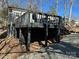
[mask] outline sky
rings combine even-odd
[[[46,13],[51,10],[53,9],[51,8],[55,5],[54,1],[55,3],[55,0],[40,0],[43,2],[41,4],[38,2],[37,1],[37,5],[39,5],[41,6],[37,6],[40,8],[38,9],[42,9],[42,11]],[[73,0],[72,14],[73,17],[78,17],[79,19],[79,0]],[[64,0],[58,0],[58,15],[60,16],[64,16]],[[27,0],[17,0],[19,2],[16,2],[16,0],[10,0],[11,1],[10,4],[19,4],[21,7],[26,8],[27,6]],[[66,14],[67,18],[69,16],[69,12],[70,8],[68,7],[70,7],[69,2],[69,0],[65,0],[67,1],[66,4],[67,2]]]

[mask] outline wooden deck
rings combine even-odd
[[[53,37],[57,43],[58,42],[60,41],[60,28],[62,24],[62,17],[58,16],[55,16],[44,13],[38,13],[40,12],[37,13],[27,12],[24,14],[14,21],[13,20],[13,24],[11,21],[10,28],[14,28],[10,30],[14,31],[14,33],[15,37],[19,38],[21,41],[21,42],[26,44],[26,47],[29,47],[31,42],[35,41],[39,41],[44,40],[45,42],[45,46],[47,46],[47,40],[49,39],[53,40]]]

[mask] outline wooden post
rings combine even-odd
[[[19,30],[19,35],[20,41],[22,36],[21,33],[21,27]]]
[[[45,26],[45,33],[46,31],[45,40],[45,46],[47,46],[48,36],[48,16],[46,14],[46,18],[45,21],[46,19]]]
[[[47,46],[48,34],[48,23],[46,23],[45,26],[46,37],[45,38],[45,46]]]
[[[14,30],[14,37],[17,38],[17,31],[15,27]]]
[[[10,8],[8,12],[9,13],[8,24],[8,34],[10,37],[14,35],[13,32],[14,32],[13,29],[13,19],[14,21],[12,14],[12,9]]]
[[[18,27],[16,30],[16,35],[18,39],[19,37],[19,33],[20,31]]]
[[[55,34],[56,32],[55,39],[56,43],[59,43],[60,41],[60,28],[61,22],[61,18],[59,18],[59,20],[58,25],[55,25],[54,27],[56,30]]]
[[[15,24],[11,25],[14,27],[12,27],[13,31],[12,31],[14,38],[15,36]]]
[[[27,43],[26,47],[29,52],[30,43],[31,39],[31,28],[30,17],[30,11],[29,13],[29,18],[28,16],[29,20],[28,27],[27,39]]]
[[[60,41],[60,29],[57,29],[57,33],[58,31],[56,38],[57,41],[55,42],[59,43]]]
[[[28,32],[27,43],[27,47],[26,47],[29,52],[30,43],[31,39],[31,29],[32,28],[28,27]]]
[[[19,36],[21,44],[24,44],[25,42],[25,41],[24,37],[22,33],[22,29],[20,27],[19,32]]]

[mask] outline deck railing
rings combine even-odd
[[[51,25],[49,24],[56,25],[58,26],[61,22],[62,24],[62,20],[60,16],[53,16],[41,14],[38,13],[34,15],[33,13],[25,13],[25,14],[21,16],[17,19],[16,20],[15,24],[19,26],[24,25],[29,25],[29,23],[35,24],[36,23],[44,24],[45,23],[49,23],[47,24]],[[46,17],[41,17],[44,16]],[[38,16],[39,14],[39,18]],[[30,14],[31,14],[31,15],[30,16]]]

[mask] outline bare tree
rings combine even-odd
[[[28,5],[27,9],[33,11],[33,12],[37,12],[38,11],[37,0],[28,0]]]
[[[52,14],[54,15],[58,15],[58,0],[55,0],[54,5],[52,7]]]
[[[69,23],[71,21],[72,11],[72,0],[70,0],[70,12],[69,19]]]
[[[56,12],[58,16],[58,0],[56,0]]]
[[[0,0],[0,1],[2,4],[1,5],[2,9],[0,11],[0,16],[2,19],[2,26],[5,27],[6,27],[7,23],[7,14],[8,16],[7,7],[6,0]]]
[[[66,25],[66,9],[67,7],[66,0],[64,0],[64,21]]]

